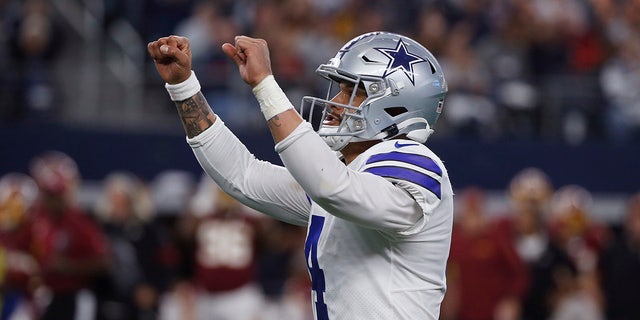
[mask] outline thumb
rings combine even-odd
[[[238,65],[243,65],[246,61],[246,56],[236,48],[236,47],[229,43],[224,43],[222,46],[222,51]]]

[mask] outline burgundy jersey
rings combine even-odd
[[[59,217],[53,217],[44,207],[37,207],[34,212],[31,233],[31,245],[35,255],[42,268],[45,283],[55,292],[62,293],[73,292],[88,286],[91,279],[87,276],[76,274],[71,274],[54,270],[52,265],[58,257],[74,262],[78,262],[85,259],[93,259],[103,257],[108,253],[108,243],[102,232],[94,222],[82,212],[76,209],[71,209]]]
[[[509,297],[523,297],[528,285],[528,273],[523,261],[519,257],[509,238],[505,236],[503,230],[494,225],[476,235],[468,235],[454,225],[449,262],[449,280],[460,284],[460,302],[459,319],[473,320],[492,319],[494,315],[494,309],[502,298]]]
[[[236,289],[255,280],[256,261],[256,224],[253,219],[241,213],[235,213],[231,215],[219,213],[205,217],[200,223],[196,231],[195,284],[210,292],[221,292]]]

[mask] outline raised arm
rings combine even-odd
[[[254,94],[258,100],[263,113],[275,142],[280,142],[298,127],[303,121],[298,112],[294,110],[292,105],[275,81],[272,74],[269,50],[266,40],[258,39],[238,35],[235,39],[235,45],[228,43],[223,44],[222,49],[226,55],[232,59],[238,66],[240,74],[243,80],[253,88]]]
[[[299,225],[306,225],[309,207],[309,203],[303,190],[284,168],[256,159],[214,113],[201,92],[201,87],[191,67],[191,53],[187,37],[170,36],[161,38],[148,44],[148,52],[153,59],[158,73],[165,82],[167,90],[175,103],[190,145],[198,161],[208,175],[212,177],[223,190],[244,204],[280,220]],[[246,60],[246,55],[236,52],[235,62]],[[236,46],[226,47],[225,52],[235,50]],[[241,67],[247,74],[247,68]],[[266,77],[261,75],[261,80]],[[254,75],[253,71],[248,73]]]
[[[192,59],[190,46],[187,38],[176,36],[170,36],[161,38],[148,44],[148,51],[155,64],[157,70],[162,79],[166,82],[168,88],[176,89],[174,91],[169,90],[183,124],[186,134],[189,138],[193,138],[208,128],[216,121],[216,117],[204,97],[200,91],[200,86],[191,69]]]

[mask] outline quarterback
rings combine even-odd
[[[242,79],[250,85],[275,141],[275,148],[285,166],[279,166],[256,159],[212,110],[200,91],[200,86],[192,67],[189,39],[177,36],[164,37],[148,44],[148,50],[183,123],[189,144],[203,169],[226,192],[244,204],[280,220],[309,228],[304,249],[312,285],[312,300],[315,319],[437,319],[446,288],[445,270],[450,248],[453,214],[453,194],[449,176],[441,160],[425,144],[442,110],[447,87],[441,67],[430,52],[414,40],[394,33],[374,32],[361,35],[346,43],[332,59],[318,67],[316,73],[330,82],[326,97],[304,97],[298,113],[272,76],[268,45],[264,40],[241,36],[221,47],[224,53],[237,64]],[[312,124],[314,113],[319,121],[317,132]]]

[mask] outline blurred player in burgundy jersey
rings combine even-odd
[[[521,301],[526,291],[529,279],[525,266],[519,257],[512,242],[497,227],[487,211],[487,200],[483,190],[475,187],[470,187],[459,193],[460,202],[457,220],[454,225],[447,277],[449,288],[443,307],[443,319],[468,320],[488,320],[492,319],[511,320],[520,319]]]
[[[511,205],[508,212],[499,222],[499,226],[502,230],[513,242],[520,257],[527,266],[531,277],[530,286],[523,301],[521,320],[548,319],[552,310],[551,299],[559,293],[559,286],[556,275],[561,273],[570,276],[575,274],[575,266],[564,250],[551,241],[546,221],[550,208],[550,204],[554,189],[549,177],[540,169],[531,167],[523,169],[513,177],[508,187],[507,196]]]
[[[93,319],[95,310],[89,314],[79,313],[78,302],[82,297],[82,301],[91,301],[90,287],[95,276],[103,273],[108,270],[108,244],[102,232],[93,221],[76,203],[75,194],[80,178],[77,165],[73,159],[61,152],[47,152],[35,158],[32,163],[31,173],[39,188],[40,194],[33,211],[30,229],[30,245],[42,270],[44,285],[51,293],[51,299],[43,311],[42,319]],[[91,306],[91,302],[85,302],[84,306]]]
[[[182,218],[181,225],[191,225],[184,228],[193,246],[192,261],[188,262],[192,269],[187,276],[192,278],[191,284],[183,283],[174,292],[174,297],[178,297],[182,293],[194,295],[191,304],[195,311],[193,315],[195,319],[255,319],[263,301],[262,294],[256,282],[257,254],[259,227],[258,217],[250,213],[247,208],[226,194],[214,184],[210,178],[204,176],[196,193],[190,203],[190,207]],[[181,299],[170,299],[168,304],[162,312],[162,319],[184,319],[186,313],[182,310],[189,308],[188,304],[176,303]]]
[[[31,287],[37,280],[39,269],[29,250],[28,235],[27,231],[28,225],[25,221],[37,194],[37,187],[35,183],[29,176],[19,173],[9,173],[0,178],[0,303],[1,308],[0,319],[31,318],[35,316],[31,298]]]

